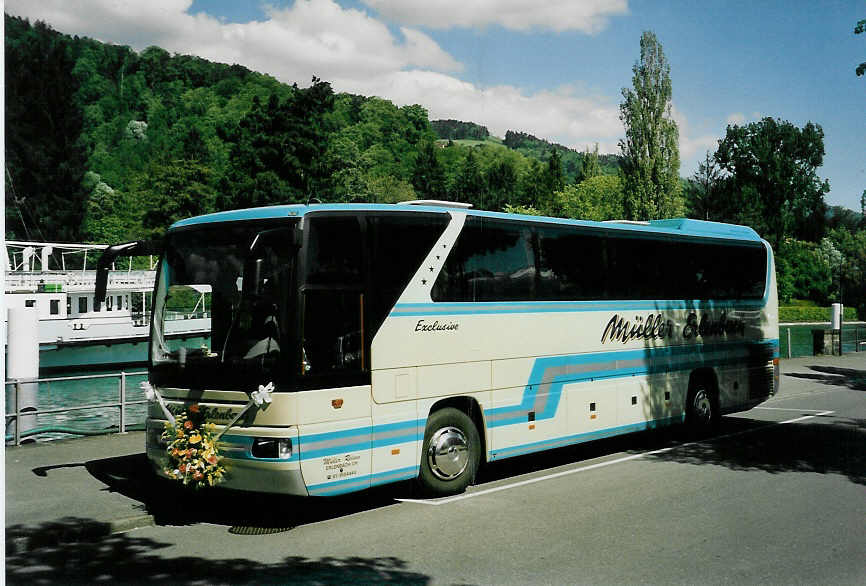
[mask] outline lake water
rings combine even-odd
[[[42,375],[41,379],[52,379],[112,374],[117,376],[71,380],[50,380],[39,383],[36,395],[37,409],[41,411],[53,409],[120,402],[120,370],[114,369],[70,372],[54,372],[49,377]],[[49,414],[36,415],[35,428],[70,428],[94,433],[120,428],[120,407],[95,407],[88,409]],[[143,368],[133,368],[126,372],[126,401],[145,401],[145,395],[139,384],[147,378]],[[143,428],[146,416],[146,403],[127,405],[125,413],[127,429]],[[14,412],[14,391],[11,385],[6,385],[6,413]],[[53,431],[38,436],[36,441],[46,441],[71,436],[65,432]],[[12,425],[7,425],[7,442],[13,429]]]

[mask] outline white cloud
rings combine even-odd
[[[599,32],[607,26],[610,17],[629,13],[627,0],[549,0],[542,2],[535,0],[363,0],[364,4],[374,9],[382,16],[395,22],[437,29],[483,27],[490,25],[498,25],[511,30],[526,31],[536,29],[547,29],[559,32],[573,30],[591,34]]]
[[[400,71],[381,79],[370,79],[355,91],[368,95],[380,95],[400,104],[420,103],[427,107],[431,118],[453,118],[475,122],[487,126],[491,133],[501,137],[509,130],[526,132],[579,149],[598,142],[601,152],[617,152],[617,139],[623,134],[617,105],[603,98],[578,96],[573,88],[564,87],[551,91],[546,90],[530,94],[510,85],[483,88],[451,76],[429,71]]]
[[[298,0],[289,8],[266,7],[267,20],[244,23],[224,23],[204,13],[188,14],[192,0],[82,0],[74,3],[67,0],[7,0],[6,9],[8,13],[45,21],[61,32],[90,36],[106,42],[127,44],[139,50],[153,44],[172,52],[192,54],[215,61],[241,64],[252,69],[269,73],[285,81],[308,82],[313,74],[327,80],[339,77],[363,79],[411,67],[422,67],[445,71],[459,71],[463,67],[424,33],[408,28],[402,29],[403,40],[396,39],[385,24],[362,11],[342,8],[332,0]]]

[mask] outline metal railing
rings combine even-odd
[[[818,330],[830,332],[830,322],[816,322],[814,323],[784,323],[779,326],[781,358],[790,358],[810,356],[815,354],[813,331]],[[842,353],[866,351],[866,322],[844,322],[841,334]],[[833,331],[833,353],[839,353],[840,337],[838,331]]]
[[[5,382],[5,388],[13,388],[12,402],[13,410],[6,414],[6,428],[14,421],[14,431],[11,437],[7,434],[6,439],[7,444],[11,439],[13,445],[18,446],[23,438],[48,433],[62,433],[78,435],[99,435],[111,433],[126,433],[128,426],[126,411],[128,406],[148,403],[146,399],[127,401],[127,378],[131,376],[146,376],[146,371],[103,374],[47,378],[12,379]],[[59,382],[103,379],[118,378],[119,400],[103,403],[95,403],[40,410],[32,407],[22,412],[21,399],[22,385],[46,383],[50,384]],[[22,416],[35,419],[38,415],[58,414],[76,411],[100,409],[104,410],[119,408],[119,421],[117,426],[99,430],[89,430],[69,428],[62,426],[50,426],[46,428],[21,429]]]

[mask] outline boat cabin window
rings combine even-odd
[[[88,309],[88,297],[78,297],[78,313],[87,313]]]
[[[109,295],[106,299],[106,311],[111,311],[113,308],[113,297]]]
[[[60,311],[60,301],[58,300],[50,300],[50,315],[59,315]]]

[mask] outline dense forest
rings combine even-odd
[[[79,242],[115,242],[159,235],[174,220],[207,212],[261,205],[312,202],[392,202],[423,198],[465,201],[480,209],[514,211],[596,220],[629,217],[622,156],[574,150],[513,129],[497,139],[483,125],[455,120],[430,120],[423,105],[398,106],[385,99],[335,92],[327,81],[313,78],[308,86],[290,85],[238,65],[224,65],[150,46],[142,51],[58,33],[45,24],[5,16],[6,115],[6,235],[7,239]],[[750,224],[776,247],[781,300],[804,299],[823,304],[842,295],[848,305],[866,305],[866,226],[862,214],[841,208],[828,209],[822,199],[828,188],[814,173],[823,158],[823,131],[811,123],[803,129],[769,118],[746,127],[734,127],[692,178],[678,180],[675,212],[691,217]],[[769,135],[773,143],[795,145],[770,165],[778,177],[752,176],[739,157],[750,157],[749,145],[766,143]],[[784,174],[801,173],[799,200],[775,188]]]

